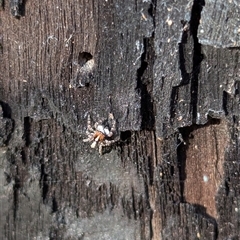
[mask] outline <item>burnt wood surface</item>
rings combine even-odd
[[[20,240],[25,239],[115,239],[120,240],[131,239],[204,239],[211,240],[223,239],[240,240],[240,171],[239,140],[240,118],[239,114],[240,62],[240,26],[239,17],[240,5],[238,1],[212,0],[115,0],[79,0],[73,1],[49,0],[2,0],[0,14],[0,159],[0,239]],[[95,122],[107,117],[111,111],[117,120],[116,144],[106,148],[103,155],[82,140],[86,138],[87,117],[89,113]]]

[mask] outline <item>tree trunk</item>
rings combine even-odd
[[[1,61],[0,104],[0,146],[1,210],[0,239],[125,239],[208,239],[240,239],[239,129],[240,46],[238,14],[240,7],[237,1],[209,0],[169,0],[101,1],[85,0],[69,1],[8,0],[0,1],[1,9],[0,57]],[[116,118],[116,131],[112,137],[103,136],[112,142],[103,147],[103,155],[99,154],[98,146],[91,149],[91,143],[83,141],[89,137],[86,131],[89,115],[93,124],[109,117],[109,112]],[[114,125],[112,118],[108,130]]]

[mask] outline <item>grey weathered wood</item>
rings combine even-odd
[[[239,8],[240,6],[238,1],[231,1],[229,2],[212,0],[208,0],[202,12],[202,20],[199,26],[198,35],[200,44],[207,45],[222,48],[239,47],[240,43],[239,34],[240,29],[239,28]]]
[[[153,1],[93,1],[89,0],[67,1],[34,1],[5,1],[0,14],[1,21],[0,50],[0,102],[2,110],[0,114],[0,148],[1,210],[0,227],[1,239],[219,239],[236,239],[240,238],[239,161],[239,53],[236,27],[239,5],[234,1]],[[107,116],[111,110],[116,117],[119,141],[102,156],[88,143],[84,143],[87,117],[89,113],[95,121]],[[12,16],[12,6],[21,2],[21,13]],[[221,5],[227,14],[234,8],[233,14],[228,16],[221,14]],[[227,32],[220,24],[227,19]],[[213,6],[219,4],[213,14]]]

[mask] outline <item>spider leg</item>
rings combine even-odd
[[[88,137],[87,139],[83,139],[83,142],[90,142],[94,140],[92,136]]]
[[[102,142],[103,146],[110,146],[114,143],[118,141],[116,140],[104,140],[103,144]]]
[[[87,123],[87,130],[93,132],[94,132],[94,130],[91,125],[92,121],[91,123],[91,118],[90,114],[88,114]]]
[[[94,131],[89,131],[87,128],[86,133],[88,136],[92,136],[94,133]]]
[[[109,113],[108,122],[111,122],[111,127],[110,131],[107,135],[108,137],[112,137],[113,135],[116,131],[116,121],[112,113]]]
[[[87,130],[86,133],[88,137],[87,139],[83,139],[83,142],[90,142],[94,140],[94,134],[92,133]]]
[[[99,154],[102,155],[103,155],[103,146],[104,146],[102,142],[99,144]]]
[[[118,141],[116,140],[104,140],[104,141],[99,143],[99,154],[102,155],[103,155],[103,147],[108,146],[110,146],[116,142]]]

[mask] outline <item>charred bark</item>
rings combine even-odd
[[[185,239],[239,239],[240,235],[239,135],[239,45],[237,21],[239,7],[236,1],[205,1],[201,0],[159,1],[95,1],[89,0],[67,1],[1,1],[0,66],[0,146],[1,208],[0,235],[2,239]],[[102,156],[85,141],[88,113],[96,121],[107,118],[111,111],[117,120],[117,131],[113,137],[117,142],[107,147]]]

